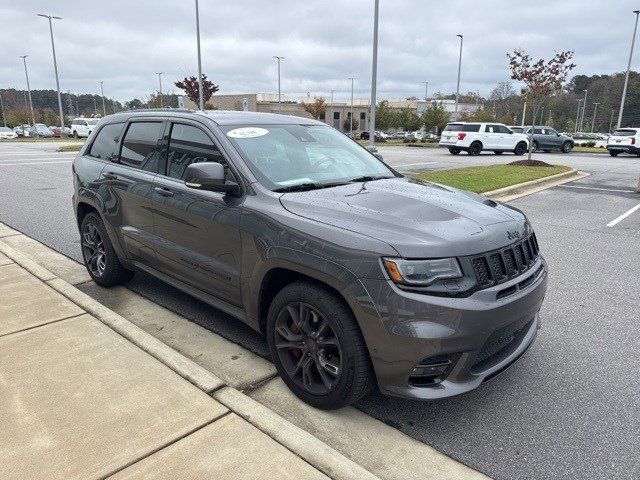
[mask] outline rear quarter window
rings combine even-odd
[[[113,124],[108,124],[101,128],[96,137],[90,149],[89,156],[100,159],[111,161],[116,159],[118,153],[117,149],[119,140],[124,123],[115,123]]]
[[[443,131],[464,132],[479,132],[481,124],[448,124]]]
[[[626,129],[618,129],[620,130],[616,130],[613,134],[613,136],[618,136],[622,137],[627,136],[632,136],[636,135],[637,131],[636,130]]]

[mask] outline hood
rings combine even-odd
[[[515,230],[521,237],[528,229],[526,218],[520,211],[492,201],[486,197],[440,185],[401,178],[395,178],[308,191],[283,194],[280,199],[283,206],[292,213],[309,219],[375,238],[390,245],[404,258],[430,258],[469,255],[489,251],[512,243]]]

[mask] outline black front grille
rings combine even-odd
[[[516,327],[515,329],[513,325],[508,325],[494,332],[485,343],[475,359],[474,367],[478,366],[482,363],[498,354],[509,347],[512,343],[520,338],[530,328],[532,321],[529,321],[527,324],[519,328]]]
[[[472,258],[472,264],[478,284],[479,288],[485,288],[500,284],[525,272],[534,264],[538,257],[539,253],[537,240],[533,232],[528,237],[521,241],[505,248],[485,253]]]

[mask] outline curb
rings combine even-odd
[[[0,251],[16,263],[93,316],[165,365],[179,375],[239,415],[264,433],[321,472],[333,479],[346,480],[366,479],[375,480],[379,478],[326,444],[320,440],[234,388],[226,386],[223,381],[213,374],[163,343],[154,337],[52,273],[12,247],[0,242]]]
[[[590,175],[575,169],[569,171],[530,181],[482,193],[482,195],[496,199],[505,197],[516,198],[527,195],[555,186],[585,177]]]

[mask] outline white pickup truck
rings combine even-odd
[[[451,154],[456,155],[463,151],[473,156],[478,155],[483,151],[492,151],[496,154],[501,154],[506,151],[512,152],[516,155],[522,155],[528,150],[528,139],[526,135],[514,132],[505,125],[497,123],[487,123],[453,122],[444,127],[439,145],[448,148]]]

